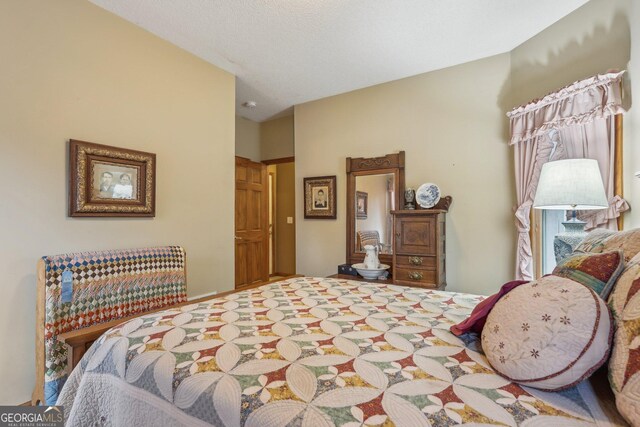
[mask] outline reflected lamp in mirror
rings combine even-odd
[[[597,161],[590,159],[568,159],[545,163],[542,168],[533,204],[535,209],[568,210],[572,211],[571,219],[562,223],[566,231],[555,236],[554,241],[554,252],[557,263],[571,253],[586,234],[584,230],[585,222],[577,219],[576,210],[595,210],[608,208],[608,201]]]

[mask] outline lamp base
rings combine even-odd
[[[584,229],[586,223],[575,218],[561,223],[564,225],[565,231],[557,234],[554,238],[554,252],[556,263],[558,263],[571,254],[577,245],[583,240],[587,233]]]

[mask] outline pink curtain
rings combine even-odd
[[[594,159],[598,162],[609,204],[609,209],[586,211],[580,211],[578,215],[580,219],[586,222],[585,229],[604,228],[614,230],[618,229],[616,220],[621,213],[629,209],[627,202],[619,196],[614,194],[615,130],[614,120],[612,116],[602,119],[597,119],[588,123],[570,126],[559,129],[560,143],[566,154],[563,158],[585,158]]]
[[[531,139],[525,144],[518,144],[514,147],[515,153],[516,192],[518,205],[515,210],[517,233],[517,251],[516,258],[517,264],[516,268],[517,280],[533,280],[533,260],[530,236],[530,214],[541,170],[543,164],[551,159],[556,160],[558,152],[554,149],[558,146],[552,142],[557,133],[551,131],[546,134],[542,134]]]
[[[598,152],[597,160],[609,166],[606,170],[601,166],[602,175],[613,173],[613,140],[613,133],[609,131],[603,135],[601,127],[589,124],[595,121],[605,120],[613,115],[623,112],[621,81],[623,72],[594,76],[575,83],[545,97],[514,109],[507,114],[510,120],[511,136],[510,145],[514,145],[514,151],[517,205],[515,209],[517,233],[516,280],[533,280],[533,260],[530,237],[530,213],[542,165],[548,161],[566,158],[578,158]],[[624,210],[624,205],[612,198],[613,188],[611,188],[610,203],[614,211],[610,215],[616,215],[616,207]],[[609,222],[609,218],[588,218],[589,224],[597,224],[601,221]],[[612,176],[604,185],[613,184]]]

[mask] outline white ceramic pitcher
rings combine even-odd
[[[366,269],[377,269],[379,265],[378,252],[378,247],[371,245],[365,245],[364,248],[366,252],[364,262]]]

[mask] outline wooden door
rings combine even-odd
[[[267,281],[269,277],[269,260],[268,187],[267,170],[264,164],[253,162],[244,158],[236,157],[235,177],[236,181],[235,204],[235,287],[237,288],[262,281]]]

